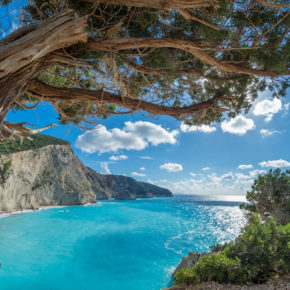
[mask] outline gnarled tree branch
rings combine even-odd
[[[80,0],[84,2],[97,3],[103,3],[112,4],[131,7],[147,7],[159,9],[179,9],[200,8],[212,6],[216,7],[218,4],[218,2],[222,2],[224,0]]]
[[[150,47],[157,48],[168,47],[183,50],[192,54],[203,62],[216,67],[224,71],[232,73],[245,74],[260,76],[271,77],[277,77],[283,75],[288,75],[289,71],[281,73],[277,73],[272,71],[267,71],[255,69],[248,68],[223,62],[205,52],[198,42],[188,40],[168,39],[137,38],[131,38],[127,39],[121,39],[99,40],[90,40],[87,45],[87,48],[92,51],[117,51],[131,49],[143,48]]]
[[[266,1],[262,0],[257,0],[257,2],[261,3],[259,4],[265,5],[271,7],[280,9],[281,8],[285,8],[290,7],[290,4],[282,4],[270,3]]]
[[[57,102],[76,103],[87,102],[99,104],[111,104],[130,109],[132,111],[136,111],[140,110],[145,111],[154,115],[169,115],[177,118],[181,115],[190,115],[201,110],[210,109],[217,111],[227,111],[227,109],[218,107],[216,104],[223,97],[218,95],[211,99],[203,102],[194,104],[184,107],[171,107],[160,105],[145,101],[121,96],[100,90],[90,90],[74,88],[61,88],[53,87],[35,80],[28,85],[27,91],[35,97],[43,100]]]

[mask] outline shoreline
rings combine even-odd
[[[24,214],[30,212],[46,210],[56,208],[61,208],[66,207],[66,205],[58,205],[60,206],[39,206],[38,208],[34,209],[27,209],[11,211],[11,212],[0,211],[0,219],[16,215]]]
[[[91,203],[75,205],[64,205],[46,206],[39,206],[38,208],[32,209],[15,210],[10,212],[0,211],[0,219],[16,215],[25,214],[25,213],[39,211],[52,209],[56,208],[60,208],[76,206],[88,207],[89,206],[99,206],[99,204],[97,200],[95,203]]]

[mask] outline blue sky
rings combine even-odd
[[[88,131],[83,131],[73,126],[67,127],[62,125],[49,129],[45,133],[69,141],[78,157],[88,166],[99,172],[124,175],[133,177],[138,180],[147,181],[170,188],[175,193],[214,195],[244,195],[251,185],[256,176],[272,168],[280,167],[289,168],[290,164],[290,155],[289,151],[290,137],[288,127],[290,119],[289,96],[280,100],[270,98],[270,94],[266,92],[260,95],[247,115],[240,115],[234,119],[224,121],[218,124],[198,128],[185,126],[181,122],[169,117],[152,118],[140,113],[123,116],[113,116],[106,120],[100,120],[96,128]],[[33,111],[9,112],[8,120],[14,122],[21,122],[26,121],[39,127],[57,122],[57,114],[49,104],[44,102]]]
[[[290,167],[290,154],[289,150],[290,138],[288,126],[290,119],[289,96],[280,100],[271,98],[269,93],[265,92],[260,95],[247,115],[241,115],[231,120],[225,120],[219,124],[214,124],[210,127],[190,128],[170,117],[151,118],[142,113],[124,116],[112,116],[107,121],[99,120],[99,125],[95,129],[84,132],[73,126],[68,127],[60,125],[43,132],[49,135],[64,139],[70,142],[77,156],[88,166],[102,173],[122,174],[170,188],[175,193],[214,195],[245,195],[257,174],[262,174],[271,168],[281,167],[285,169]],[[35,110],[9,113],[7,120],[13,122],[27,122],[39,127],[57,122],[57,115],[51,105],[43,102]],[[3,25],[0,29],[0,39],[18,27],[17,14],[18,8],[23,6],[24,0],[18,0],[4,8],[0,8],[0,18]]]

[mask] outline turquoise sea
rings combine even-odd
[[[98,206],[76,206],[29,212],[0,219],[0,290],[24,289],[29,290],[51,290],[55,289],[68,290],[84,290],[88,289],[107,290],[156,290],[171,285],[172,281],[171,274],[175,267],[180,261],[182,256],[187,255],[189,251],[208,251],[210,245],[234,239],[245,222],[242,212],[238,208],[239,203],[228,197],[210,198],[195,196],[176,196],[172,198],[141,199],[134,201],[101,201]]]

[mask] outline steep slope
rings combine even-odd
[[[17,209],[34,208],[41,206],[66,205],[82,204],[90,202],[95,202],[96,198],[95,194],[83,170],[84,165],[81,162],[73,153],[72,148],[68,145],[50,145],[36,149],[24,151],[1,156],[1,163],[6,164],[10,161],[11,165],[5,173],[5,182],[2,181],[0,185],[0,210],[7,211],[12,211]]]
[[[0,176],[0,211],[11,211],[20,209],[35,208],[42,206],[67,205],[76,205],[94,202],[98,200],[111,198],[120,199],[133,199],[141,197],[168,196],[173,196],[169,190],[153,185],[137,181],[133,178],[116,175],[102,175],[87,167],[75,156],[72,149],[68,143],[61,143],[62,140],[56,139],[45,140],[45,137],[41,137],[41,143],[39,137],[36,146],[32,141],[21,151],[22,144],[10,144],[8,154],[5,152],[5,148],[1,147],[0,164],[3,176]],[[49,145],[50,142],[54,143]]]
[[[156,197],[163,197],[172,196],[172,193],[167,189],[159,187],[158,186],[143,182],[139,182],[132,178],[120,175],[102,175],[89,168],[86,168],[86,174],[92,185],[94,192],[96,193],[97,199],[105,199],[109,198],[124,199],[147,198]]]

